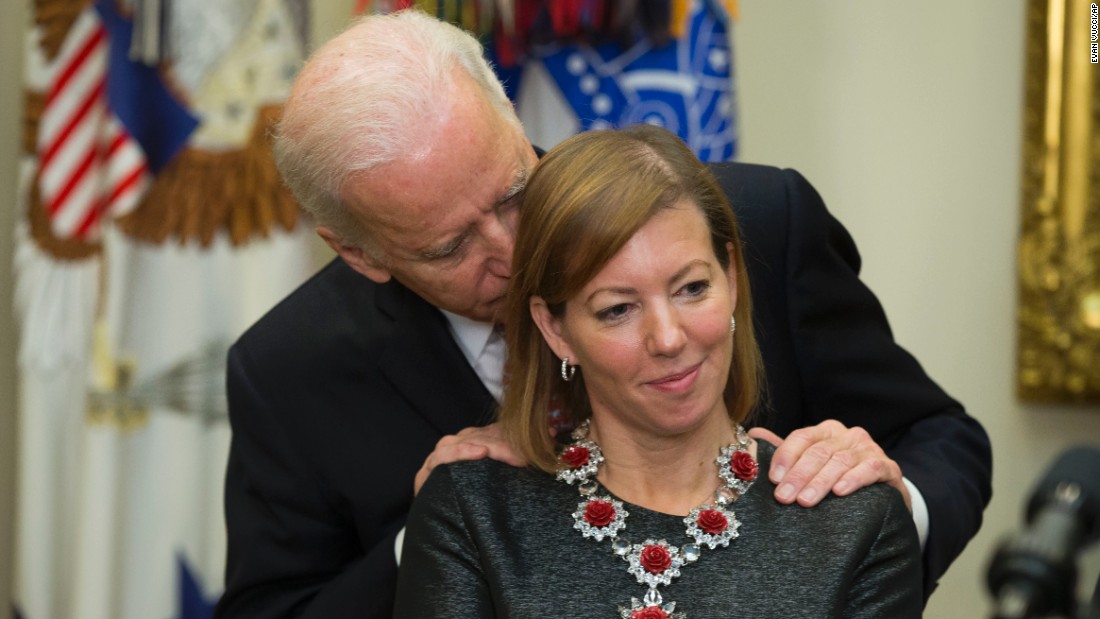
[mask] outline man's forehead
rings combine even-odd
[[[436,248],[461,234],[480,217],[514,195],[523,186],[529,173],[529,165],[519,157],[512,157],[513,164],[496,170],[469,171],[465,181],[453,187],[433,181],[433,171],[423,166],[410,166],[414,171],[400,170],[396,162],[372,171],[371,175],[358,184],[357,211],[376,240],[399,246],[401,253],[419,253]]]

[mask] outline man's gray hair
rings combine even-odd
[[[361,18],[311,56],[296,79],[274,139],[275,162],[283,178],[304,210],[320,225],[330,228],[343,243],[368,247],[365,231],[340,199],[342,186],[352,173],[388,163],[418,150],[418,126],[434,116],[451,96],[456,72],[465,71],[484,93],[489,103],[518,128],[520,124],[500,83],[484,56],[481,44],[467,32],[419,11],[406,10],[386,15],[374,15]]]

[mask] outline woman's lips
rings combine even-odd
[[[669,375],[646,383],[648,385],[653,388],[666,393],[680,393],[689,390],[694,384],[698,377],[701,364],[698,364],[684,371]]]

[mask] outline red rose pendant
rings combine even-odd
[[[755,459],[749,454],[742,451],[738,451],[733,454],[730,461],[730,468],[737,478],[746,481],[754,481],[758,474],[758,465]]]
[[[714,535],[725,531],[728,527],[728,520],[720,511],[712,509],[707,509],[700,512],[699,516],[696,521],[699,528],[706,533]]]

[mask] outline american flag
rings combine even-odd
[[[131,24],[116,13],[110,0],[102,0],[84,10],[72,26],[54,62],[38,131],[39,193],[54,235],[62,239],[95,240],[103,218],[120,216],[136,207],[151,178],[184,144],[198,122],[166,90],[156,69],[132,62],[125,56],[133,30]]]

